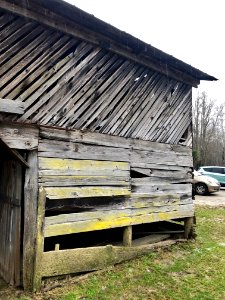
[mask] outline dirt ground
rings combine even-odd
[[[206,196],[200,196],[196,195],[195,198],[195,204],[198,205],[204,206],[217,207],[225,207],[225,188],[220,188],[222,189],[218,192],[210,194]]]

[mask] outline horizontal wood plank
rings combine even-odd
[[[39,166],[41,170],[63,170],[68,169],[89,170],[89,169],[96,170],[94,169],[103,170],[109,170],[113,171],[118,169],[124,171],[129,171],[129,164],[124,162],[114,162],[106,161],[84,160],[63,159],[55,158],[41,158],[43,157],[39,158]]]
[[[97,169],[80,169],[82,170],[76,169],[71,169],[67,168],[69,169],[44,170],[40,170],[39,173],[39,175],[40,177],[45,176],[51,176],[55,175],[64,176],[102,176],[111,176],[111,175],[115,177],[119,176],[120,177],[128,178],[129,173],[128,171],[120,170],[112,170],[114,171],[107,169],[103,170]]]
[[[130,149],[111,147],[107,146],[91,145],[81,143],[77,143],[65,141],[51,140],[45,139],[41,139],[39,143],[39,156],[42,157],[58,158],[71,159],[80,159],[112,161],[123,161],[128,162],[130,154]]]
[[[136,239],[135,238],[132,242],[132,246],[140,246],[146,244],[151,244],[159,242],[163,240],[169,239],[170,235],[171,234],[153,234],[146,236]]]
[[[53,128],[41,127],[40,132],[40,137],[47,139],[72,142],[76,142],[86,144],[106,146],[117,148],[124,148],[128,149],[130,148],[139,150],[143,150],[155,152],[163,152],[161,153],[170,152],[179,153],[183,155],[191,156],[192,152],[190,148],[182,145],[172,145],[163,143],[132,139],[131,138],[127,138],[94,132],[77,130],[70,130],[70,131],[62,129]]]
[[[191,171],[191,168],[177,165],[175,159],[173,164],[160,163],[159,161],[154,163],[148,163],[143,159],[140,161],[135,161],[131,160],[131,165],[132,169],[138,168],[141,169],[148,169],[153,171],[153,170],[172,171]],[[158,153],[151,153],[151,155],[154,159],[154,155]]]
[[[53,175],[51,176],[41,176],[39,179],[39,185],[45,187],[62,187],[71,186],[69,187],[78,186],[123,186],[130,187],[130,182],[129,178],[126,178],[122,176],[73,176],[69,176]]]
[[[186,205],[177,205],[171,206],[153,207],[133,210],[131,209],[117,211],[107,212],[101,212],[78,214],[73,214],[65,216],[65,218],[72,218],[66,223],[62,223],[50,224],[51,220],[54,218],[54,221],[58,222],[62,216],[58,216],[58,221],[56,217],[53,217],[45,217],[45,237],[69,234],[74,233],[83,232],[113,228],[126,226],[138,224],[156,222],[166,220],[177,219],[179,218],[190,217],[194,215],[194,204],[188,204]],[[80,217],[78,216],[82,217],[80,221],[76,220]],[[90,219],[93,215],[94,219]]]
[[[96,219],[101,219],[103,215],[111,216],[112,214],[121,213],[126,215],[133,214],[142,214],[146,212],[146,211],[155,212],[159,210],[164,211],[170,210],[177,209],[177,206],[182,205],[193,204],[192,197],[186,196],[183,200],[183,196],[173,195],[172,194],[168,195],[157,194],[153,195],[141,194],[133,194],[131,198],[127,197],[122,200],[122,197],[118,197],[112,202],[106,202],[101,204],[97,203],[95,198],[91,198],[89,202],[82,201],[75,201],[72,203],[76,206],[85,207],[85,203],[89,210],[77,213],[63,214],[52,216],[46,218],[46,225],[52,225],[66,223],[71,222],[84,221]],[[62,206],[63,204],[61,201],[60,203]],[[56,202],[59,204],[59,201]]]
[[[82,198],[77,198],[65,200],[60,199],[48,201],[47,211],[48,210],[56,211],[58,213],[65,214],[65,216],[61,215],[60,220],[68,221],[68,217],[66,214],[69,208],[70,214],[76,212],[92,212],[93,214],[85,216],[93,216],[97,213],[116,211],[125,211],[125,209],[130,209],[133,211],[135,210],[133,209],[158,207],[167,206],[173,206],[191,204],[193,203],[192,197],[184,192],[178,195],[173,193],[169,194],[165,194],[158,192],[160,193],[142,194],[138,194],[134,193],[130,196],[103,197],[97,197],[85,198],[85,200]],[[59,222],[59,217],[53,215],[48,221],[54,222],[50,224],[53,224]],[[76,218],[78,218],[83,215],[76,215]],[[72,214],[69,216],[73,218]]]
[[[124,247],[108,245],[106,246],[93,247],[85,248],[73,249],[54,251],[44,252],[42,257],[41,268],[41,273],[42,277],[46,277],[69,274],[91,271],[100,269],[105,268],[111,265],[119,263],[125,260],[128,260],[133,258],[147,253],[151,250],[156,248],[170,245],[176,243],[175,239],[170,241],[164,241],[154,244],[145,245],[134,247]]]
[[[172,170],[182,170],[182,166],[192,166],[192,157],[186,154],[182,153],[177,153],[171,150],[171,151],[164,152],[158,151],[134,150],[131,145],[129,149],[125,148],[121,148],[109,146],[89,145],[82,142],[77,143],[65,141],[51,140],[45,139],[41,139],[39,145],[39,156],[42,157],[56,158],[73,159],[90,159],[97,160],[120,161],[130,162],[132,167],[138,167],[151,169]]]
[[[148,180],[140,180],[143,178],[139,178],[135,179],[132,179],[132,192],[139,193],[144,194],[142,193],[151,194],[163,194],[163,193],[167,194],[169,193],[178,195],[187,195],[191,197],[192,195],[192,184],[190,183],[174,184],[166,183],[168,184],[159,181],[154,183],[152,183]]]
[[[0,98],[0,114],[1,112],[6,113],[8,113],[21,115],[23,114],[25,110],[24,103],[21,101],[5,99]]]
[[[130,159],[132,162],[139,163],[137,162],[143,163],[165,165],[165,164],[169,166],[175,165],[180,166],[186,166],[190,167],[193,166],[193,161],[192,156],[182,155],[177,154],[172,151],[168,153],[166,152],[155,152],[139,150],[132,150]]]
[[[96,187],[89,186],[87,187],[47,187],[45,188],[46,192],[46,197],[50,199],[61,199],[76,198],[97,197],[101,197],[106,196],[104,197],[123,196],[130,195],[131,193],[130,188],[116,187],[111,186],[111,187],[102,186]]]
[[[159,194],[152,195],[144,194],[133,194],[131,198],[127,197],[123,199],[121,197],[117,197],[113,202],[110,202],[110,205],[106,203],[100,205],[95,203],[97,199],[93,198],[92,203],[90,200],[87,207],[93,210],[89,211],[89,210],[79,213],[69,214],[63,214],[55,216],[47,217],[46,224],[51,225],[65,223],[69,222],[84,221],[93,219],[100,218],[105,214],[109,215],[114,214],[117,212],[124,213],[125,215],[134,214],[144,214],[147,210],[151,212],[155,212],[159,210],[163,210],[167,211],[175,209],[181,205],[186,205],[193,204],[193,199],[189,196],[181,196],[170,194],[165,195]],[[79,206],[74,200],[73,204],[78,206],[85,207],[85,202],[79,201]],[[61,201],[61,205],[63,204]],[[146,211],[143,209],[147,209]]]
[[[39,157],[39,167],[40,169],[39,176],[45,176],[60,175],[64,176],[71,175],[85,176],[83,175],[92,176],[116,176],[123,177],[129,179],[130,175],[129,168],[130,170],[129,163],[123,162],[118,162],[87,160],[60,159],[58,158],[49,158]]]
[[[133,171],[140,174],[141,175],[145,175],[147,179],[148,178],[151,178],[151,181],[159,181],[160,183],[160,180],[164,181],[173,182],[171,181],[177,182],[175,181],[184,182],[191,182],[192,176],[192,170],[189,168],[183,168],[179,171],[175,170],[168,170],[167,168],[163,169],[156,169],[137,167],[132,167],[132,163],[131,166],[131,171]],[[136,178],[134,177],[138,175],[133,174],[132,176],[135,180]]]

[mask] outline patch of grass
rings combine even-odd
[[[90,276],[89,278],[74,285],[72,278],[62,286],[51,291],[30,296],[26,294],[20,297],[8,298],[15,300],[29,299],[64,300],[77,300],[108,299],[112,300],[117,299],[137,299],[166,300],[170,299],[195,300],[225,300],[225,209],[197,208],[197,232],[198,236],[196,241],[191,241],[187,243],[177,244],[162,250],[158,250],[140,258],[116,266],[104,272]]]

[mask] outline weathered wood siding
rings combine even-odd
[[[106,268],[110,265],[117,264],[126,260],[132,259],[143,254],[146,254],[153,249],[157,247],[151,244],[140,247],[121,247],[108,245],[106,246],[92,247],[88,248],[72,249],[57,251],[51,251],[43,253],[43,259],[40,266],[40,270],[43,277],[55,276],[64,274],[77,273],[91,271]],[[159,246],[163,247],[163,242],[158,245]]]
[[[166,65],[160,66],[157,60],[139,58],[139,54],[114,43],[113,48],[105,45],[104,39],[96,42],[96,37],[88,32],[77,27],[52,11],[47,18],[43,17],[41,5],[38,1],[23,2],[24,8],[20,7],[20,1],[2,0],[0,6],[6,9],[0,9],[0,96],[2,107],[0,114],[0,138],[12,148],[31,151],[28,157],[29,168],[25,177],[23,263],[23,283],[25,288],[40,287],[41,277],[95,269],[104,264],[98,261],[91,266],[86,257],[90,254],[108,256],[117,255],[111,262],[117,262],[127,257],[133,257],[136,250],[130,248],[130,252],[122,248],[107,248],[89,249],[86,253],[82,251],[85,262],[74,268],[74,263],[67,263],[70,258],[77,259],[80,253],[78,249],[61,251],[57,245],[55,253],[44,252],[45,241],[66,235],[120,227],[124,227],[124,246],[132,246],[132,225],[192,217],[194,213],[191,184],[192,162],[191,149],[178,143],[191,144],[191,98],[191,88],[199,82],[198,78]],[[52,267],[52,259],[66,260],[66,267],[59,271],[59,265]],[[37,124],[37,127],[26,127],[18,123]],[[9,219],[6,215],[2,226],[9,226]],[[7,103],[12,106],[9,110]]]
[[[0,138],[11,148],[25,150],[30,150],[37,149],[38,145],[39,130],[37,127],[31,126],[26,126],[23,124],[16,124],[0,123]]]
[[[191,181],[192,160],[190,148],[182,146],[173,146],[151,142],[139,142],[135,140],[109,136],[96,133],[83,133],[79,131],[67,131],[47,128],[40,131],[39,152],[39,185],[45,188],[48,200],[61,199],[61,206],[66,199],[73,199],[73,206],[84,208],[82,212],[45,217],[45,237],[104,229],[185,217],[193,216],[194,212],[192,197]],[[105,202],[99,203],[95,197],[105,197]]]
[[[22,169],[21,165],[17,162],[12,160],[7,160],[3,161],[1,156],[0,161],[0,276],[8,283],[19,286],[21,283],[21,254],[20,250],[21,227],[21,215],[22,181]]]
[[[132,225],[176,219],[186,219],[194,216],[194,209],[191,184],[192,162],[191,150],[187,146],[163,144],[155,142],[143,141],[91,132],[71,131],[60,129],[40,127],[40,133],[38,151],[39,173],[38,180],[39,184],[38,225],[37,248],[33,289],[39,289],[42,276],[51,276],[98,269],[109,263],[115,263],[134,256],[140,251],[131,247],[126,252],[126,247],[117,248],[110,246],[94,248],[59,250],[60,245],[56,245],[55,251],[44,251],[44,246],[47,239],[53,237],[57,244],[57,236],[67,236],[71,234],[88,232],[121,227],[125,228],[124,240],[129,233],[128,245],[132,247]],[[64,268],[58,265],[52,266],[54,259],[65,260]],[[101,255],[102,250],[106,261],[101,263],[95,255]],[[79,255],[79,263],[74,264],[69,262],[69,256],[76,260]],[[108,254],[112,259],[108,259]],[[91,253],[90,261],[88,258]]]
[[[18,117],[11,114],[3,115],[5,119],[49,125],[53,125],[65,128],[82,129],[114,135],[175,144],[178,143],[191,122],[191,85],[183,83],[105,49],[50,28],[28,19],[0,10],[0,62],[1,66],[0,75],[1,84],[0,89],[0,98],[21,101],[24,106],[24,114]]]

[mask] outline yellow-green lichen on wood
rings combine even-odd
[[[80,170],[113,170],[121,170],[125,171],[129,170],[129,163],[123,162],[106,161],[88,160],[63,159],[59,158],[55,158],[39,157],[39,163],[40,169],[53,170],[75,169]]]
[[[152,249],[156,247],[164,247],[162,246],[176,243],[176,241],[168,241],[164,242],[160,242],[156,244],[152,244],[134,247],[127,247],[113,246],[111,245],[95,247],[84,248],[64,250],[56,251],[52,251],[43,253],[43,257],[41,267],[41,271],[42,277],[46,277],[69,274],[74,273],[91,271],[101,269],[120,262],[131,259],[149,252]]]
[[[69,234],[75,233],[92,231],[106,229],[111,228],[122,227],[132,225],[155,222],[166,220],[176,219],[186,217],[190,217],[194,215],[194,207],[191,203],[190,205],[184,205],[175,207],[177,208],[171,207],[172,208],[164,207],[157,211],[159,212],[155,212],[153,208],[147,208],[142,210],[138,210],[134,212],[130,209],[126,210],[114,211],[110,211],[96,212],[91,217],[91,213],[82,213],[82,218],[79,220],[75,218],[79,218],[79,214],[70,214],[69,218],[72,218],[59,224],[61,215],[54,217],[45,217],[45,237]]]
[[[47,196],[50,199],[63,199],[74,198],[95,197],[100,197],[123,196],[130,195],[131,193],[130,189],[121,187],[110,187],[93,186],[89,187],[62,187],[64,188],[56,187],[47,187],[45,188]]]

